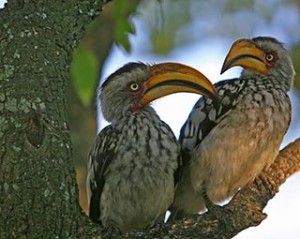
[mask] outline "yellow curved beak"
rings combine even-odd
[[[210,98],[217,98],[217,92],[215,88],[211,82],[200,72],[193,68],[186,65],[181,64],[177,63],[162,63],[150,66],[150,76],[145,83],[145,92],[140,102],[141,105],[145,105],[158,98],[175,93],[184,92],[200,94]]]
[[[232,67],[237,66],[239,66],[256,71],[265,75],[269,74],[268,73],[268,69],[265,60],[266,53],[260,48],[257,45],[254,41],[247,39],[239,39],[233,44],[229,52],[226,57],[221,70],[221,74],[222,74],[227,70]]]

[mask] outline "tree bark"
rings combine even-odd
[[[1,126],[0,175],[0,238],[77,238],[79,222],[87,220],[82,214],[78,201],[78,191],[73,163],[72,149],[66,116],[67,109],[66,94],[70,76],[69,72],[73,50],[82,36],[86,26],[98,13],[105,1],[76,1],[45,0],[41,1],[9,1],[5,8],[0,13],[0,49],[1,59],[0,82],[0,122]]]
[[[102,228],[90,221],[79,206],[71,143],[66,114],[67,110],[66,94],[70,77],[69,72],[73,50],[82,36],[85,27],[98,13],[105,1],[46,0],[42,1],[20,1],[9,1],[5,9],[0,11],[0,52],[1,56],[0,75],[0,138],[1,142],[0,155],[0,238],[102,238]],[[249,226],[257,225],[267,216],[261,212],[268,200],[275,195],[280,185],[291,175],[300,169],[300,138],[281,152],[274,164],[251,184],[240,191],[228,205],[220,209],[222,214],[222,220],[210,212],[192,217],[171,225],[166,225],[143,232],[120,235],[115,234],[112,238],[230,238]]]

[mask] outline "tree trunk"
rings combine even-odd
[[[72,155],[72,147],[66,118],[67,113],[66,90],[68,86],[70,76],[69,72],[71,61],[72,53],[83,33],[84,28],[93,18],[102,7],[104,1],[74,1],[45,0],[41,1],[10,1],[0,13],[0,50],[1,54],[0,87],[0,135],[1,139],[0,162],[0,238],[76,238],[79,221],[82,217],[81,209],[78,202],[78,191]]]

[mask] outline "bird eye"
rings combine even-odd
[[[139,84],[134,82],[135,83],[131,83],[130,85],[130,89],[133,91],[138,91],[139,89]]]
[[[266,59],[269,63],[270,62],[274,60],[274,55],[270,53],[266,55]]]

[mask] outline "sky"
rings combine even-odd
[[[114,46],[105,64],[102,74],[102,79],[104,79],[110,74],[129,61],[142,61],[148,63],[156,63],[169,61],[187,64],[198,69],[214,82],[221,80],[239,76],[240,68],[230,69],[222,75],[219,73],[226,54],[233,42],[225,42],[217,39],[197,44],[182,46],[174,50],[169,54],[163,57],[152,54],[145,54],[144,48],[149,42],[149,37],[143,30],[145,27],[137,16],[133,20],[136,30],[136,34],[130,37],[133,51],[129,54],[120,48]],[[300,209],[300,192],[299,188],[300,182],[300,174],[298,173],[288,179],[286,183],[281,187],[279,192],[268,204],[264,211],[268,214],[268,218],[262,222],[259,226],[247,229],[235,236],[234,239],[251,239],[255,238],[266,239],[280,239],[284,238],[293,239],[299,239],[300,235],[300,225],[299,221]],[[156,110],[162,119],[170,125],[177,137],[181,127],[185,121],[194,104],[199,97],[198,95],[181,93],[159,99],[154,102],[153,106]],[[300,135],[300,124],[296,122],[296,118],[294,113],[293,117],[291,129],[286,136],[283,145],[285,145],[292,141]],[[272,35],[283,41],[285,38],[284,33],[278,29],[263,27],[257,30],[256,35]],[[296,91],[291,91],[290,96],[292,97],[294,109],[299,109],[300,102]],[[99,130],[108,124],[99,118],[101,122]],[[289,17],[288,14],[284,15],[279,14],[278,18]],[[5,1],[0,0],[0,8],[2,8]],[[300,111],[295,111],[297,115]]]

